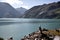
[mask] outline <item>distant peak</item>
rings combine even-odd
[[[24,7],[19,7],[22,8]]]
[[[8,3],[4,2],[0,2],[1,5],[11,5]]]
[[[0,4],[9,4],[5,2],[4,2],[0,2]]]
[[[19,7],[22,9],[26,9],[27,8]]]

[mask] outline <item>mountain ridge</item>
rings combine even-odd
[[[23,13],[29,9],[26,9],[22,7],[18,8],[15,9],[22,14],[25,14]]]
[[[56,2],[54,2],[52,3],[46,4],[35,6],[25,12],[25,14],[21,17],[24,18],[34,18],[47,19],[55,19],[53,18],[59,19],[60,18],[59,14],[60,16],[60,1]],[[59,8],[59,13],[54,12],[57,10],[58,10]],[[59,17],[58,18],[58,16],[59,16]]]
[[[0,18],[16,18],[20,16],[20,13],[14,8],[9,4],[4,2],[0,2]]]

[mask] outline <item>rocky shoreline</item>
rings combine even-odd
[[[20,39],[22,40],[60,40],[60,29],[50,30],[43,28],[43,30],[40,26],[39,28],[40,29],[36,31],[29,34],[28,35],[27,37],[26,35],[22,38]],[[9,40],[13,40],[13,37],[8,38],[10,39],[6,39]],[[0,40],[4,40],[4,39],[0,37]]]
[[[40,26],[39,29],[39,30],[35,32],[30,33],[27,37],[25,34],[24,38],[20,39],[23,40],[56,40],[55,36],[56,38],[56,36],[59,37],[59,40],[60,40],[60,33],[60,29],[56,30],[58,29],[54,30],[50,30],[43,28],[43,30]]]

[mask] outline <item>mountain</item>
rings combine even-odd
[[[24,14],[25,10],[26,11],[28,10],[22,7],[15,9],[22,14]]]
[[[20,16],[20,13],[9,4],[4,2],[0,2],[0,18],[16,18]]]
[[[24,18],[34,18],[47,19],[60,19],[60,1],[56,2],[54,2],[52,3],[46,4],[35,6],[25,12],[25,14],[21,17]]]

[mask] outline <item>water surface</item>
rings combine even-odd
[[[9,39],[7,38],[13,37],[14,39],[15,40],[19,40],[25,36],[23,35],[26,35],[35,31],[38,30],[39,25],[40,26],[43,28],[52,29],[56,29],[60,28],[60,19],[30,19],[18,18],[0,18],[0,37],[3,37],[5,39]]]

